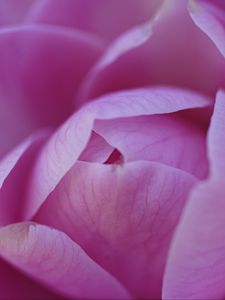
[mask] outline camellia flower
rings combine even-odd
[[[37,0],[0,0],[0,233],[0,299],[225,299],[225,186],[224,182],[225,162],[225,2],[220,0]]]

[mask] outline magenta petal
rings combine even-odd
[[[130,27],[148,20],[155,12],[162,2],[162,0],[124,0],[120,1],[108,0],[93,0],[89,1],[85,0],[38,0],[36,6],[34,6],[28,18],[28,21],[45,24],[51,24],[77,28],[97,34],[109,40],[115,37],[124,31],[129,29]]]
[[[102,45],[100,41],[90,35],[75,31],[64,30],[59,28],[54,28],[47,26],[21,26],[19,27],[11,27],[0,30],[0,122],[0,155],[8,151],[37,128],[45,126],[54,126],[62,123],[74,110],[74,99],[76,91],[88,69],[92,66],[101,53],[102,49]]]
[[[146,160],[160,162],[186,171],[200,178],[205,178],[208,173],[208,164],[206,154],[205,132],[191,123],[180,118],[178,113],[176,114],[154,116],[136,117],[124,119],[106,120],[97,120],[93,129],[106,139],[108,143],[119,150],[125,158],[125,161]]]
[[[0,214],[0,226],[1,226],[23,220],[23,217],[26,213],[26,192],[29,184],[30,176],[36,158],[41,148],[46,141],[46,140],[50,135],[48,131],[43,131],[35,134],[25,141],[0,162],[0,207],[1,205]]]
[[[47,227],[33,223],[27,223],[26,222],[7,226],[0,229],[0,256],[26,274],[50,288],[54,291],[73,298],[81,299],[131,299],[126,291],[118,281],[100,267],[91,259],[87,255],[83,250],[63,233]]]
[[[73,168],[69,171],[43,205],[35,218],[39,222],[61,229],[69,235],[72,239],[80,244],[91,257],[115,276],[119,278],[138,299],[160,299],[162,279],[168,248],[173,231],[179,219],[180,213],[190,190],[196,181],[194,177],[182,171],[165,166],[160,164],[140,161],[116,166],[81,162],[77,162]]]
[[[171,249],[164,280],[164,284],[163,295],[164,299],[224,299],[225,295],[225,288],[224,284],[225,272],[225,233],[223,229],[225,226],[225,189],[224,185],[225,163],[225,141],[224,137],[225,123],[225,96],[224,92],[220,92],[217,97],[215,109],[211,122],[208,139],[209,157],[211,165],[211,175],[208,180],[202,183],[194,189],[176,233]]]
[[[106,142],[104,138],[93,131],[86,147],[84,151],[82,152],[80,158],[79,156],[79,160],[83,161],[96,162],[105,162],[112,152],[113,152],[114,148]]]
[[[220,90],[217,94],[216,101],[217,101],[215,107],[211,122],[211,125],[209,131],[208,142],[209,154],[209,158],[211,165],[211,176],[216,179],[220,180],[223,178],[225,170],[225,158],[224,154],[225,146],[225,140],[224,136],[225,128],[225,92]]]
[[[16,300],[20,299],[27,300],[62,300],[61,296],[56,294],[34,281],[29,277],[24,275],[13,267],[6,263],[1,257],[0,262],[0,280],[1,284],[0,293],[0,299],[5,300]]]
[[[0,3],[0,26],[2,25],[15,24],[21,22],[25,17],[31,7],[32,1],[34,4],[34,0],[1,0]]]
[[[95,119],[109,119],[129,117],[144,115],[150,115],[168,113],[195,107],[203,107],[208,106],[211,100],[204,96],[188,91],[170,88],[150,88],[133,90],[120,92],[104,96],[97,101],[91,103],[83,108],[72,116],[56,132],[45,146],[38,160],[33,174],[27,201],[30,206],[27,209],[27,218],[30,218],[37,208],[41,205],[48,195],[55,187],[60,180],[78,159],[85,148],[91,135],[93,124]]]
[[[192,20],[185,6],[180,4],[187,1],[175,1],[176,5],[169,5],[172,1],[163,1],[170,7],[161,10],[160,14],[152,22],[136,27],[120,37],[114,42],[111,45],[96,66],[92,69],[82,87],[80,93],[80,98],[84,100],[92,98],[104,93],[121,89],[132,88],[140,86],[165,84],[189,88],[206,93],[211,95],[216,93],[217,88],[225,85],[222,79],[225,75],[225,62],[223,57],[215,47],[213,43]]]
[[[220,9],[215,5],[217,1],[197,1],[197,2],[191,5],[191,2],[189,6],[190,14],[192,18],[195,23],[212,41],[216,46],[222,55],[225,57],[225,11],[224,11]],[[224,6],[224,2],[223,0],[223,4]]]

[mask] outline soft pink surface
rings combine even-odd
[[[220,88],[225,88],[225,4],[222,0],[15,0],[0,0],[0,299],[166,299],[225,299],[225,233],[224,177],[225,171],[225,92]]]
[[[208,180],[198,185],[192,193],[186,209],[177,230],[171,249],[164,280],[164,284],[163,295],[164,299],[180,299],[182,297],[186,299],[224,299],[225,295],[224,279],[225,273],[225,257],[224,253],[225,243],[224,225],[225,219],[225,192],[224,183],[225,161],[224,157],[225,149],[225,141],[224,137],[225,123],[225,96],[224,92],[218,92],[214,113],[212,117],[208,138],[209,155],[211,170],[211,174]]]
[[[79,160],[83,161],[96,162],[101,162],[101,163],[105,162],[114,150],[114,148],[109,144],[106,141],[102,136],[98,134],[94,131],[92,131],[90,138],[84,150],[81,154],[79,158]]]
[[[121,36],[113,43],[110,46],[98,63],[89,73],[80,91],[80,101],[92,98],[106,92],[121,89],[146,85],[153,85],[166,84],[194,89],[209,94],[214,95],[218,87],[224,86],[223,79],[225,75],[225,68],[224,59],[215,46],[213,42],[193,21],[185,5],[186,1],[174,1],[174,5],[168,5],[172,1],[165,1],[165,8],[161,10],[158,16],[154,19],[143,25],[135,27]]]
[[[210,99],[201,95],[192,92],[179,89],[165,88],[147,88],[120,92],[105,96],[98,100],[89,104],[69,118],[50,139],[42,151],[35,168],[29,188],[28,197],[28,205],[25,218],[31,217],[36,210],[43,202],[48,195],[55,187],[60,180],[73,165],[79,157],[82,152],[85,148],[89,139],[93,125],[95,119],[112,119],[124,117],[131,117],[143,115],[150,115],[175,112],[181,110],[195,107],[204,107],[209,105]]]
[[[124,31],[135,25],[143,22],[151,18],[160,6],[163,1],[161,0],[121,0],[90,0],[38,0],[27,18],[27,21],[36,23],[51,24],[75,28],[79,28],[85,31],[91,32],[97,35],[101,36],[107,40],[111,40]]]
[[[46,26],[19,26],[15,27],[5,27],[0,30],[0,131],[1,138],[0,145],[0,157],[8,151],[36,129],[45,126],[56,126],[65,120],[74,110],[74,98],[78,87],[87,71],[94,63],[101,53],[102,49],[102,43],[93,36],[76,31],[71,32],[58,28],[54,28]]]
[[[72,239],[80,244],[91,257],[123,282],[138,299],[158,299],[161,295],[162,279],[168,247],[173,230],[177,223],[182,209],[189,192],[196,180],[190,175],[182,171],[156,163],[140,161],[127,163],[123,165],[102,165],[95,163],[78,162],[64,177],[52,194],[47,199],[37,215],[35,221],[53,226],[67,233]]]
[[[191,123],[179,118],[179,113],[175,114],[151,116],[143,117],[144,116],[123,119],[96,121],[94,126],[94,130],[103,136],[107,141],[121,152],[124,157],[125,161],[132,161],[140,159],[159,162],[184,170],[200,178],[205,178],[207,174],[207,163],[205,139],[205,132]]]
[[[35,0],[1,0],[0,3],[0,26],[4,25],[21,23],[26,17],[26,15],[31,7]]]
[[[26,274],[63,295],[79,299],[132,299],[124,288],[119,284],[117,280],[105,271],[92,260],[87,255],[81,248],[63,233],[47,227],[30,222],[24,222],[4,227],[0,229],[0,255],[11,264],[19,269]]]
[[[15,150],[8,154],[8,156],[0,162],[0,183],[1,187],[0,192],[0,226],[6,225],[12,223],[24,220],[24,215],[26,214],[26,210],[27,202],[26,204],[27,197],[26,195],[27,189],[34,164],[40,150],[43,146],[47,139],[50,135],[50,131],[43,131],[38,133],[37,133],[30,137],[15,149]]]

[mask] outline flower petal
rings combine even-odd
[[[130,117],[144,115],[150,115],[168,113],[195,107],[204,107],[209,105],[210,99],[201,95],[188,91],[170,88],[147,88],[145,89],[139,89],[131,91],[125,91],[104,96],[97,101],[91,103],[76,113],[61,126],[52,137],[43,149],[35,168],[32,178],[27,203],[30,204],[30,209],[28,208],[26,217],[30,218],[36,210],[42,203],[64,175],[73,165],[77,160],[85,148],[89,140],[95,119],[109,119]]]
[[[13,267],[6,263],[1,257],[0,262],[0,279],[1,283],[0,294],[0,299],[4,299],[16,300],[20,299],[29,300],[47,300],[45,299],[52,300],[64,300],[60,296],[51,291],[37,283],[27,276],[24,275]],[[13,288],[11,287],[13,283]]]
[[[90,1],[76,0],[38,0],[31,13],[28,19],[30,21],[40,23],[72,27],[88,31],[103,37],[108,40],[112,39],[124,31],[137,24],[141,23],[150,18],[161,4],[163,0],[126,0],[120,1],[106,0],[94,0]]]
[[[84,151],[82,152],[80,158],[79,156],[79,160],[83,161],[96,162],[105,162],[112,152],[113,152],[114,148],[106,142],[104,138],[103,138],[94,131],[92,131],[92,133],[87,145]]]
[[[219,87],[224,86],[225,66],[224,58],[216,48],[214,44],[192,20],[185,6],[180,4],[187,1],[174,1],[174,5],[170,5],[172,1],[164,1],[165,6],[153,20],[141,26],[136,27],[120,37],[116,41],[112,43],[105,54],[89,73],[81,88],[80,93],[78,98],[81,102],[111,91],[149,85],[166,85],[179,86],[199,91],[207,94],[214,95]]]
[[[140,117],[136,117],[124,119],[104,120],[97,120],[94,126],[94,130],[100,134],[111,145],[120,151],[124,157],[126,161],[145,160],[160,162],[186,171],[200,178],[205,178],[208,173],[208,164],[206,155],[205,132],[189,122],[179,117],[179,113],[174,114]]]
[[[190,15],[195,23],[212,41],[223,56],[225,57],[225,22],[224,24],[225,16],[225,12],[220,9],[216,5],[218,1],[197,1],[193,4],[191,1],[189,4]]]
[[[160,299],[162,279],[168,248],[173,230],[179,218],[180,213],[190,190],[196,181],[191,175],[179,170],[155,163],[140,161],[116,165],[103,165],[95,163],[78,162],[65,176],[41,208],[34,220],[60,229],[67,233],[73,240],[80,244],[91,257],[124,283],[137,299]]]
[[[224,92],[220,92],[217,97],[215,108],[210,127],[208,141],[209,153],[209,157],[211,164],[211,175],[208,180],[198,185],[194,190],[190,198],[186,209],[177,230],[171,249],[164,280],[163,299],[224,299],[225,295],[224,279],[225,275],[225,234],[223,229],[225,225],[225,191],[224,184],[225,162],[224,156],[225,150],[224,128],[225,120],[225,96]]]
[[[0,207],[1,205],[0,214],[0,226],[16,222],[22,220],[24,215],[26,214],[26,193],[29,183],[30,175],[36,159],[41,148],[49,137],[51,133],[48,131],[42,131],[37,133],[30,137],[26,140],[13,151],[4,159],[0,163]]]
[[[100,267],[91,259],[87,255],[83,250],[63,233],[47,227],[33,223],[25,222],[4,227],[0,229],[0,256],[26,274],[62,295],[80,299],[131,299],[125,289],[109,274]]]
[[[102,51],[101,43],[91,36],[75,31],[72,32],[45,26],[22,26],[18,27],[11,27],[0,30],[0,126],[0,157],[39,127],[48,126],[56,126],[60,124],[74,111],[74,97],[77,89],[86,72],[96,60]]]
[[[28,12],[32,4],[32,2],[33,0],[1,0],[0,3],[0,25],[16,24],[17,23],[21,22],[24,18],[25,16]]]

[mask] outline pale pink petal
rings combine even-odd
[[[176,233],[171,249],[164,280],[163,299],[224,299],[225,295],[225,287],[224,283],[225,273],[225,233],[224,229],[225,225],[225,187],[224,183],[225,165],[225,141],[224,137],[225,111],[225,97],[224,92],[220,92],[217,97],[214,114],[213,114],[208,138],[209,156],[211,164],[211,175],[208,180],[202,183],[194,189]]]
[[[156,11],[160,6],[163,1],[161,0],[114,0],[56,0],[38,0],[28,18],[28,21],[39,23],[50,24],[77,28],[88,31],[103,37],[108,40],[110,40],[114,38],[122,32],[129,29],[130,27],[148,20]]]
[[[74,98],[76,91],[88,69],[89,69],[100,55],[102,47],[100,41],[89,35],[76,31],[66,31],[62,29],[45,26],[22,26],[20,27],[11,27],[0,30],[0,129],[0,156],[8,151],[36,129],[45,126],[54,126],[60,124],[74,111]]]
[[[224,86],[225,66],[224,58],[216,48],[214,44],[193,21],[188,12],[185,5],[181,5],[184,1],[174,1],[175,5],[168,5],[172,1],[163,1],[168,6],[162,9],[155,19],[141,26],[135,28],[123,35],[113,42],[104,55],[91,71],[81,87],[79,99],[81,102],[107,92],[139,86],[165,84],[189,88],[209,94],[214,95],[219,86]]]
[[[0,163],[0,226],[16,222],[22,220],[24,215],[26,214],[26,193],[29,183],[31,172],[38,154],[49,136],[50,136],[50,131],[43,131],[35,134],[25,141],[13,151],[4,159]]]
[[[35,0],[0,0],[0,25],[4,25],[20,23],[25,17]]]
[[[105,162],[112,152],[113,152],[114,148],[105,141],[105,139],[94,131],[92,131],[91,136],[85,149],[81,154],[81,157],[80,155],[79,160],[83,161],[96,162]]]
[[[26,276],[7,263],[1,258],[0,261],[0,280],[1,284],[0,293],[0,299],[5,300],[16,300],[20,299],[27,300],[64,300],[61,296],[56,294],[45,287],[32,280],[29,276]]]
[[[117,280],[99,266],[75,243],[63,233],[45,226],[27,222],[7,226],[0,229],[0,256],[26,274],[55,291],[67,296],[77,299],[131,299],[127,292]]]
[[[206,1],[198,0],[193,2],[190,1],[189,6],[190,15],[195,23],[212,41],[223,56],[225,56],[225,11],[224,11],[216,5],[218,1]],[[225,8],[224,2],[223,5]]]
[[[195,107],[204,107],[208,106],[211,100],[201,95],[188,91],[170,88],[164,88],[150,88],[125,91],[107,95],[94,102],[87,105],[68,119],[56,132],[45,146],[37,162],[28,194],[28,204],[30,208],[27,207],[26,218],[30,218],[35,211],[55,187],[60,180],[76,161],[84,150],[90,137],[93,125],[95,119],[109,119],[129,117],[144,115],[150,115],[168,113]]]
[[[211,127],[210,125],[208,140],[209,148],[208,153],[209,151],[209,158],[211,165],[211,175],[219,180],[223,178],[225,170],[225,158],[224,154],[225,146],[225,140],[224,136],[225,132],[225,92],[223,91],[219,91],[216,98],[217,100],[211,122]]]
[[[177,114],[140,117],[136,117],[124,119],[109,120],[105,121],[97,120],[94,126],[94,130],[100,134],[110,144],[121,152],[126,161],[143,160],[156,161],[178,168],[182,169],[200,178],[206,178],[208,166],[206,154],[205,135],[204,131],[191,123],[180,118],[178,112]]]
[[[92,258],[122,281],[137,299],[160,299],[162,278],[169,244],[173,230],[179,218],[180,213],[190,190],[195,182],[194,178],[185,172],[155,163],[144,162],[132,162],[120,165],[103,165],[95,163],[78,162],[67,174],[49,197],[34,219],[39,222],[48,224],[64,231],[75,241],[79,243]]]

